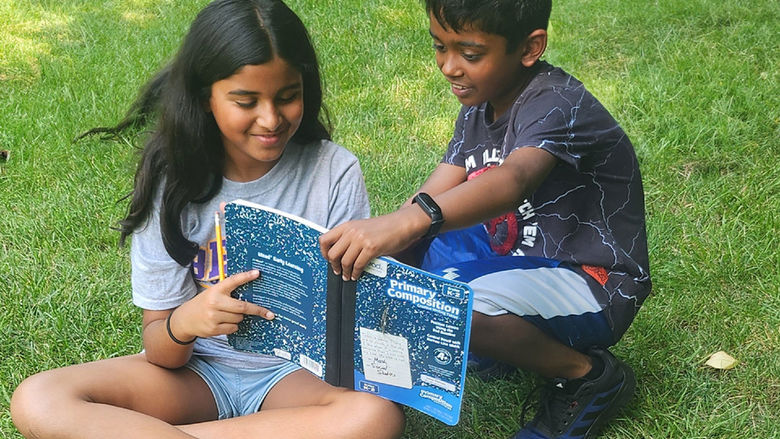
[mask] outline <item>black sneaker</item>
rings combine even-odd
[[[588,355],[600,358],[604,364],[604,371],[599,378],[585,382],[573,393],[566,393],[566,380],[555,379],[542,397],[536,417],[515,435],[513,439],[586,438],[593,438],[598,432],[616,413],[619,409],[625,406],[632,396],[636,385],[634,374],[630,367],[616,358],[606,350],[594,349],[589,350]]]

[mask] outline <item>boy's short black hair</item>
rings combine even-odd
[[[450,28],[456,32],[472,26],[476,29],[487,33],[496,34],[507,39],[507,52],[513,52],[521,42],[532,32],[537,29],[547,29],[553,0],[425,0],[426,10],[431,15],[445,28]]]

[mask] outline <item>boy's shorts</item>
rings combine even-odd
[[[479,225],[472,228],[444,233],[440,235],[431,242],[423,256],[421,268],[470,285],[474,292],[474,311],[491,316],[510,313],[521,317],[562,343],[583,352],[593,346],[608,347],[614,344],[622,333],[616,334],[609,323],[608,309],[600,304],[595,293],[601,285],[596,282],[580,267],[568,265],[556,260],[537,257],[515,256],[496,256],[482,237],[484,229]]]
[[[257,412],[264,399],[273,386],[286,376],[301,368],[290,361],[273,366],[260,369],[241,369],[228,366],[212,361],[207,357],[193,355],[186,366],[195,372],[204,380],[211,390],[217,406],[220,419],[232,418]]]

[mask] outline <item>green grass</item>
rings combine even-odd
[[[748,3],[715,1],[563,0],[554,3],[547,59],[579,77],[626,128],[636,147],[644,176],[654,291],[615,352],[634,366],[639,382],[637,396],[603,435],[614,438],[780,438],[780,237],[780,127],[780,52],[777,29],[780,6],[771,0]],[[11,392],[23,378],[42,369],[137,352],[140,347],[140,313],[130,302],[127,249],[117,247],[117,234],[110,229],[126,208],[115,202],[131,188],[136,152],[129,143],[69,142],[84,129],[117,121],[143,82],[173,53],[192,18],[206,1],[124,0],[5,0],[0,5],[0,148],[11,151],[0,167],[0,438],[18,438],[7,410]],[[449,138],[458,106],[433,62],[425,16],[417,0],[289,0],[309,27],[320,54],[336,139],[360,157],[375,213],[386,213],[411,193],[438,161]],[[408,438],[505,438],[518,428],[520,406],[534,382],[531,376],[521,374],[491,384],[468,379],[462,423],[453,429],[411,411],[407,431]],[[716,371],[702,365],[709,354],[723,349],[741,361],[733,371]]]

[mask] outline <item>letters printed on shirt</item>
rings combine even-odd
[[[506,255],[510,253],[515,256],[524,256],[522,246],[531,247],[535,246],[538,229],[538,222],[530,222],[535,215],[534,207],[526,198],[515,212],[510,212],[488,221],[484,224],[489,235],[491,248],[499,255]],[[489,148],[483,150],[479,157],[481,163],[477,162],[477,156],[473,154],[466,157],[465,163],[468,181],[477,177],[490,169],[500,166],[503,161],[500,148]]]

